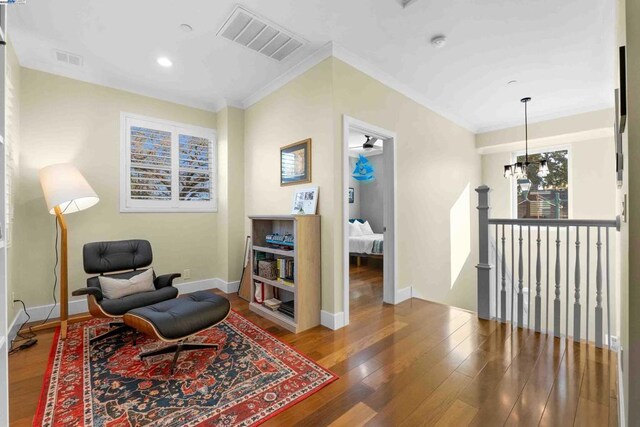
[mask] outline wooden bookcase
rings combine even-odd
[[[295,333],[309,329],[320,324],[321,299],[320,226],[320,215],[272,215],[270,216],[250,216],[252,232],[252,254],[251,259],[253,276],[250,309],[254,312]],[[256,254],[263,254],[269,259],[292,259],[294,263],[294,285],[290,286],[275,280],[270,280],[257,275]],[[294,301],[294,318],[290,317],[286,314],[272,310],[255,300],[256,280],[278,289],[279,296],[282,301]],[[294,234],[294,246],[289,250],[276,248],[266,242],[266,235],[275,233],[283,234]]]

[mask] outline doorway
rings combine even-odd
[[[351,281],[350,269],[354,274],[354,286],[362,288],[353,290],[354,297],[362,296],[360,292],[366,292],[370,302],[379,299],[379,303],[395,304],[397,297],[397,263],[396,220],[396,149],[397,139],[395,133],[344,115],[343,126],[343,250],[344,324],[348,325],[351,301]],[[367,198],[366,204],[362,200],[363,187]],[[376,168],[382,174],[376,183]],[[362,146],[357,146],[358,139],[362,142]],[[366,211],[361,209],[367,204]],[[354,175],[358,184],[354,184]],[[356,200],[360,202],[355,208]],[[378,205],[378,213],[374,210]],[[358,235],[364,230],[363,236]]]

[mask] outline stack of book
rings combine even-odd
[[[289,259],[281,258],[277,260],[278,281],[286,285],[290,286],[294,285],[293,281],[294,275],[294,259]]]
[[[292,234],[281,235],[277,233],[267,234],[265,239],[266,243],[279,247],[284,247],[284,249],[292,249],[294,246],[294,238]]]
[[[281,305],[282,304],[281,301],[275,298],[272,298],[265,301],[264,300],[264,305],[268,308],[274,311],[277,311]]]
[[[292,300],[293,301],[284,302],[279,306],[277,310],[282,313],[292,318],[294,318],[294,301]]]

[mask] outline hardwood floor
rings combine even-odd
[[[266,426],[414,426],[418,425],[459,426],[535,425],[548,426],[617,426],[617,371],[615,354],[584,344],[575,344],[490,321],[478,320],[473,313],[416,299],[393,306],[381,305],[381,275],[364,266],[353,270],[351,325],[335,332],[321,326],[295,335],[250,312],[246,303],[235,295],[228,295],[234,309],[339,375],[340,379],[267,422]],[[38,345],[10,357],[10,417],[12,426],[30,426],[36,407],[52,339],[52,332],[38,333]]]

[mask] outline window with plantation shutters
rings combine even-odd
[[[122,134],[121,212],[173,212],[216,211],[216,136],[214,130],[122,113]]]

